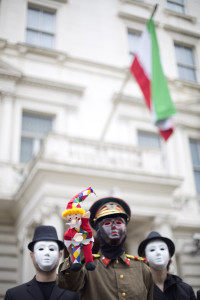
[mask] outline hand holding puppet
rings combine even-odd
[[[87,196],[91,193],[94,193],[93,189],[90,187],[73,197],[67,204],[66,210],[63,211],[62,216],[70,223],[66,223],[70,226],[64,235],[64,243],[67,248],[71,247],[73,252],[73,256],[71,268],[74,271],[79,271],[82,266],[80,256],[81,247],[83,251],[85,259],[85,265],[86,269],[91,271],[95,269],[95,265],[93,260],[92,249],[92,244],[94,240],[91,228],[89,224],[90,212],[85,213],[85,209],[81,208],[80,202],[84,201]]]

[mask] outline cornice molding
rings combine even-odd
[[[28,76],[24,76],[20,74],[16,74],[9,71],[3,70],[3,72],[0,71],[0,77],[7,78],[15,80],[19,84],[28,84],[34,86],[57,90],[62,91],[69,93],[74,93],[80,95],[84,94],[85,88],[85,87],[68,83],[64,83],[52,81],[34,77]],[[8,91],[1,89],[0,93],[4,95],[16,96],[16,94],[9,91]]]
[[[169,84],[170,82],[171,87],[178,88],[180,90],[181,88],[181,90],[185,88],[189,88],[193,91],[196,90],[199,94],[200,90],[200,83],[196,82],[194,82],[178,79],[168,79]]]
[[[69,1],[67,0],[54,0],[52,1],[63,3],[67,3]]]
[[[187,14],[181,13],[179,13],[175,11],[165,8],[164,11],[165,14],[176,17],[176,18],[180,18],[181,19],[186,20],[194,24],[198,23],[197,22],[197,18]]]
[[[162,27],[166,30],[177,33],[185,35],[191,37],[198,38],[198,39],[200,38],[200,34],[199,32],[195,32],[191,30],[187,30],[183,28],[175,26],[168,24],[166,24]]]
[[[41,87],[57,89],[61,90],[65,92],[78,93],[76,94],[82,95],[85,89],[85,87],[71,84],[67,83],[63,83],[47,80],[46,80],[39,78],[28,76],[24,76],[21,78],[21,82],[27,84],[37,86],[41,86]]]
[[[122,4],[127,4],[125,3],[130,4],[136,6],[137,6],[149,9],[151,12],[152,10],[154,6],[155,5],[148,4],[150,3],[141,2],[134,0],[121,0]]]
[[[87,67],[96,68],[101,69],[99,70],[111,72],[116,76],[116,73],[120,74],[124,74],[126,71],[126,66],[124,67],[117,67],[114,65],[107,64],[96,61],[92,61],[87,59],[76,57],[69,55],[65,52],[57,51],[54,49],[48,49],[37,47],[24,43],[20,43],[12,44],[8,42],[8,41],[4,39],[0,39],[0,49],[4,50],[5,49],[11,49],[17,51],[22,58],[23,56],[26,60],[29,53],[37,56],[44,56],[47,58],[55,60],[58,64],[62,63],[63,66],[66,63],[73,63]]]
[[[144,103],[142,99],[142,98],[135,97],[130,95],[125,94],[115,93],[113,96],[113,102],[117,102],[120,101],[121,103],[132,104],[144,105]]]
[[[5,77],[12,77],[14,79],[20,78],[22,76],[22,72],[15,67],[14,67],[6,62],[4,62],[1,58],[0,61],[0,76]],[[1,40],[0,43],[1,45]]]
[[[133,15],[133,14],[121,11],[120,12],[119,10],[118,15],[120,18],[129,20],[138,22],[142,24],[146,24],[148,20],[148,18],[145,18],[137,15]]]

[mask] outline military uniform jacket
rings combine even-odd
[[[42,300],[44,299],[39,287],[35,278],[32,279],[32,280],[26,283],[13,288],[7,290],[4,300]],[[63,289],[61,289],[55,285],[53,288],[50,299],[48,300],[79,300],[79,296],[78,293],[74,293],[70,291],[67,291]]]
[[[93,271],[87,271],[84,266],[79,272],[74,272],[70,270],[70,262],[68,257],[60,266],[57,281],[58,286],[65,289],[70,289],[74,291],[80,291],[80,300],[118,300],[122,299],[131,300],[153,300],[153,282],[149,267],[142,261],[135,259],[134,257],[123,254],[119,259],[112,261],[101,255],[93,258],[97,268]]]

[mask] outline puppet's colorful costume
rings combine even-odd
[[[64,243],[67,248],[72,247],[73,253],[72,265],[71,269],[77,271],[81,268],[81,264],[80,253],[82,246],[85,259],[86,268],[89,270],[92,270],[96,267],[93,261],[92,248],[92,243],[94,240],[92,230],[89,224],[89,218],[84,217],[85,211],[80,204],[90,193],[95,193],[91,187],[82,192],[71,199],[67,205],[66,210],[62,214],[63,217],[67,217],[68,215],[81,214],[82,217],[78,220],[77,220],[76,224],[70,224],[69,222],[70,228],[64,233]],[[83,238],[82,242],[78,242],[73,238],[77,233],[81,233]]]

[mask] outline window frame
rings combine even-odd
[[[48,8],[50,7],[41,6],[36,4],[28,3],[27,10],[26,28],[26,32],[25,39],[27,44],[32,46],[39,47],[47,49],[54,49],[55,47],[56,29],[56,9]],[[35,28],[29,25],[28,22],[28,18],[29,10],[32,10],[30,9],[38,11],[39,15],[39,18],[42,19],[42,17],[41,17],[45,12],[48,13],[52,14],[54,16],[53,23],[53,29],[51,32],[49,29],[49,31],[39,27],[40,28]],[[30,32],[31,31],[39,34],[39,43],[32,43],[27,41],[28,37],[28,32]],[[41,42],[42,40],[42,38],[41,38],[43,34],[48,35],[52,37],[52,46],[50,47]]]
[[[168,9],[171,11],[182,14],[185,14],[185,4],[184,0],[183,0],[183,4],[180,3],[176,0],[167,0],[167,10]],[[176,9],[172,9],[172,8],[173,7],[178,7],[182,8],[182,11],[177,11]],[[168,4],[171,4],[172,6],[171,8],[168,6]]]
[[[176,63],[178,74],[178,78],[181,80],[188,81],[193,83],[197,83],[197,68],[195,58],[194,50],[194,46],[190,46],[176,42],[174,42],[174,49],[175,53]],[[177,54],[176,47],[181,47],[187,49],[191,51],[191,55],[194,63],[193,65],[185,63],[186,62],[179,62],[177,58]],[[192,80],[188,78],[183,78],[181,77],[180,68],[182,68],[188,70],[193,71],[194,79],[195,80]]]
[[[42,145],[44,139],[47,134],[51,131],[53,131],[54,120],[54,116],[53,115],[49,115],[38,113],[33,112],[23,111],[21,117],[21,124],[22,124],[24,115],[35,116],[33,117],[38,117],[51,120],[51,129],[47,131],[47,133],[32,132],[27,130],[24,130],[22,125],[21,125],[20,142],[20,155],[19,159],[20,163],[26,164],[27,163],[34,157],[36,156],[40,149]],[[27,162],[22,159],[22,140],[24,139],[28,139],[32,140],[32,151],[30,159]]]
[[[133,37],[133,35],[137,37],[138,38],[138,42],[140,38],[142,33],[138,31],[136,31],[132,29],[128,28],[127,32],[128,44],[128,51],[131,63],[135,55],[136,50],[137,50],[138,44],[136,45],[135,49],[131,49],[130,36],[132,35]]]
[[[191,138],[189,140],[190,154],[191,156],[192,170],[194,181],[195,189],[198,196],[200,196],[200,188],[198,188],[199,185],[197,184],[196,175],[195,177],[195,172],[199,173],[199,177],[200,175],[200,141],[199,139]],[[192,154],[191,143],[196,143],[197,147],[197,151],[199,158],[199,163],[198,165],[194,164],[193,158]]]
[[[162,141],[160,136],[159,135],[159,134],[153,132],[149,132],[144,130],[137,130],[137,136],[138,146],[141,147],[149,147],[160,150],[161,152],[162,148]],[[141,134],[151,137],[149,136],[154,137],[157,139],[158,145],[158,146],[151,144],[153,145],[150,145],[140,144],[140,140],[139,135]]]

